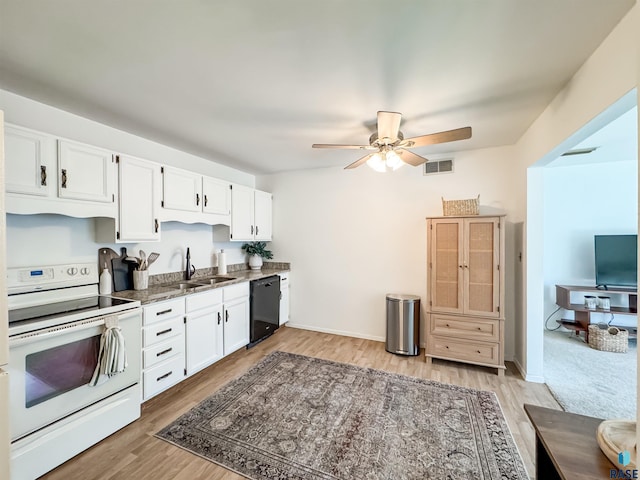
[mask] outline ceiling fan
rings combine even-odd
[[[467,127],[404,139],[403,133],[399,130],[401,119],[401,114],[396,112],[378,111],[377,116],[377,132],[371,135],[368,145],[315,144],[311,146],[315,148],[333,148],[366,150],[375,151],[346,166],[345,169],[352,169],[366,163],[376,171],[383,172],[390,170],[396,170],[406,163],[417,167],[429,160],[406,149],[411,148],[462,140],[471,138],[472,132],[471,127]]]

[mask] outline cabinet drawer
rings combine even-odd
[[[213,307],[222,303],[222,289],[216,289],[198,294],[187,295],[186,299],[186,312],[192,312],[201,309]]]
[[[181,381],[184,377],[184,354],[180,354],[169,360],[161,363],[143,372],[143,399],[146,400],[160,392],[172,386]]]
[[[147,325],[164,320],[171,317],[178,316],[183,316],[185,313],[185,302],[184,298],[178,298],[176,299],[152,304],[144,307],[143,320],[143,325]]]
[[[162,322],[153,324],[149,326],[143,327],[143,347],[145,348],[169,339],[178,335],[184,335],[184,321],[183,317],[175,317]]]
[[[431,334],[446,336],[454,336],[458,338],[462,338],[492,342],[499,342],[500,338],[500,321],[498,320],[473,318],[444,315],[436,315],[432,314],[430,317],[430,328],[429,330]]]
[[[225,303],[226,303],[233,299],[240,298],[245,296],[249,296],[250,292],[249,286],[249,282],[245,282],[240,284],[230,286],[223,288],[223,299]]]
[[[184,355],[185,340],[183,335],[178,335],[166,341],[156,344],[143,350],[143,368],[145,369],[164,361],[176,355]]]
[[[466,340],[434,335],[430,335],[427,340],[427,354],[432,356],[444,358],[488,365],[500,365],[500,351],[499,344],[493,343],[474,342]]]

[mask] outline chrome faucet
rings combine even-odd
[[[195,266],[192,266],[191,263],[190,249],[188,248],[187,247],[186,260],[186,280],[190,280],[195,272],[196,270]]]

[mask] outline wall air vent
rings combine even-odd
[[[453,173],[453,159],[444,159],[440,160],[431,160],[424,164],[424,169],[423,174],[426,175],[440,174],[449,173]]]
[[[580,155],[587,154],[591,153],[597,149],[597,147],[593,147],[591,148],[586,148],[570,150],[562,154],[561,156],[565,156]]]

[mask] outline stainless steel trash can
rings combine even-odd
[[[396,354],[405,355],[419,355],[420,297],[414,295],[388,294],[386,297],[386,314],[387,320],[386,351]]]

